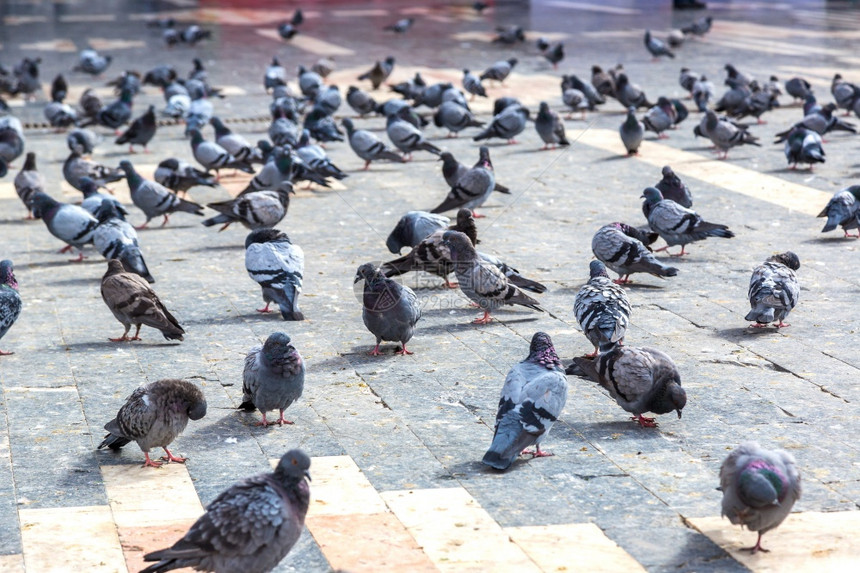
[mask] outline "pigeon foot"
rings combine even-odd
[[[174,456],[167,448],[163,448],[167,455],[160,458],[160,459],[165,461],[169,463],[169,462],[184,463],[188,458],[178,457]]]
[[[402,349],[395,352],[396,355],[412,355],[415,353],[411,351],[408,351],[405,344],[402,347]]]
[[[15,354],[14,352],[8,352],[0,350],[0,356],[7,356]]]
[[[491,317],[489,312],[485,311],[483,316],[475,319],[472,323],[472,324],[476,324],[481,325],[490,323],[492,321],[492,317]]]
[[[637,421],[641,427],[654,428],[658,427],[657,422],[656,424],[655,418],[651,418],[645,417],[640,414],[640,415],[632,417],[631,419]]]
[[[152,467],[157,468],[162,467],[163,463],[156,461],[151,460],[148,452],[144,452],[145,454],[145,461],[143,465],[143,467]]]

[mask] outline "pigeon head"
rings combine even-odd
[[[541,116],[548,116],[550,111],[548,103],[544,101],[541,101],[539,105],[539,110],[538,115]]]
[[[263,228],[252,231],[247,237],[245,241],[245,248],[247,249],[251,244],[258,243],[263,244],[269,242],[284,240],[290,242],[289,237],[283,232],[273,228]]]
[[[652,187],[647,187],[643,192],[641,198],[645,198],[648,203],[652,205],[658,203],[663,200],[663,196],[661,192],[657,189]]]
[[[4,284],[16,290],[19,288],[14,274],[12,261],[7,259],[7,260],[0,261],[0,284]]]
[[[479,158],[478,165],[492,170],[492,163],[490,159],[489,150],[488,146],[481,146],[479,150]]]
[[[282,457],[274,471],[275,477],[284,481],[292,483],[298,483],[306,479],[311,480],[309,471],[311,460],[303,451],[296,449],[289,451]]]
[[[221,137],[230,134],[230,130],[225,126],[220,118],[216,116],[211,116],[210,123],[213,127],[215,129],[216,137]]]
[[[367,284],[380,277],[379,269],[372,263],[363,263],[357,270],[354,280],[354,284],[364,280]]]
[[[23,171],[29,171],[36,170],[36,154],[33,152],[28,152],[26,156],[25,162],[22,168]]]
[[[349,135],[353,134],[355,130],[354,125],[351,119],[349,118],[343,118],[342,120],[342,124],[347,131],[348,136]]]
[[[54,212],[60,207],[60,204],[50,196],[43,192],[35,192],[30,199],[30,204],[35,218],[41,218],[50,221],[53,217]]]
[[[108,268],[104,276],[110,276],[126,272],[124,267],[122,263],[119,259],[109,259],[108,262]]]
[[[528,360],[542,365],[551,370],[561,366],[560,360],[557,354],[550,336],[543,332],[536,332],[533,336],[530,345]]]
[[[84,176],[79,179],[79,185],[85,199],[98,192],[98,184],[91,178],[87,176]]]
[[[195,148],[203,142],[203,138],[202,135],[198,129],[193,129],[189,131],[192,147]]]
[[[136,179],[140,179],[133,166],[131,162],[127,160],[122,160],[119,165],[120,169],[125,172],[126,176],[130,182]]]
[[[395,62],[395,58],[393,56],[389,56],[384,59],[385,63],[390,66],[393,66]]]
[[[512,68],[518,63],[518,59],[514,57],[510,58],[507,61],[511,68]]]
[[[857,201],[860,201],[860,185],[853,185],[848,187],[844,190],[850,193],[854,196]]]
[[[777,254],[770,257],[766,260],[780,263],[795,271],[800,268],[800,262],[798,257],[793,251],[786,251],[786,252]]]
[[[597,65],[593,65],[591,69],[592,74],[599,74],[603,73],[603,71],[601,67]]]
[[[739,493],[743,502],[752,507],[759,508],[771,505],[778,505],[784,488],[785,482],[778,470],[763,460],[757,459],[749,463],[740,474],[738,480]]]
[[[476,256],[476,252],[470,240],[466,234],[456,231],[445,231],[442,236],[444,245],[450,250],[452,260],[467,260]]]
[[[470,71],[468,68],[464,68],[463,70],[463,74],[466,75],[467,75],[471,72]]]
[[[674,172],[670,166],[666,165],[662,169],[661,173],[664,178],[667,178],[675,176]]]
[[[675,409],[679,419],[682,417],[682,410],[686,404],[687,399],[685,390],[679,383],[672,381],[667,385],[668,401],[674,407],[669,409]]]
[[[262,352],[264,357],[268,363],[273,364],[280,362],[282,357],[292,349],[291,342],[291,338],[285,332],[273,332],[266,340],[263,346]]]
[[[4,158],[0,157],[0,178],[5,177],[8,173],[8,165]]]
[[[589,268],[590,278],[603,277],[610,278],[606,270],[604,263],[598,260],[594,260],[590,262]]]

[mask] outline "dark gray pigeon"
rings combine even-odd
[[[382,83],[389,77],[393,70],[395,63],[395,59],[392,55],[381,61],[376,61],[373,67],[367,72],[357,77],[360,80],[370,80],[373,86],[373,90],[377,90]]]
[[[660,191],[664,199],[669,199],[686,208],[691,208],[693,203],[691,193],[689,189],[674,172],[670,166],[666,165],[661,169],[662,178],[654,187]],[[646,218],[649,216],[650,211],[646,210],[647,201],[643,203],[643,212]]]
[[[507,139],[509,144],[514,144],[518,142],[514,138],[524,131],[530,114],[529,110],[518,104],[514,104],[506,107],[499,113],[495,115],[489,125],[480,133],[472,138],[475,142],[496,137],[497,138]]]
[[[850,234],[848,230],[860,228],[860,185],[852,185],[836,193],[817,217],[827,217],[827,222],[821,232],[828,232],[835,229],[838,225],[842,226],[846,238],[851,237],[860,238],[860,231],[855,235]]]
[[[277,304],[284,320],[302,321],[305,317],[299,308],[298,299],[302,289],[304,266],[303,250],[299,246],[293,245],[286,233],[270,228],[265,228],[252,231],[245,240],[245,267],[250,277],[261,286],[265,307],[256,311],[263,313],[270,312],[269,307],[272,302]]]
[[[616,97],[615,75],[603,70],[599,65],[593,65],[591,69],[592,74],[591,79],[591,83],[592,85],[598,93],[604,96]]]
[[[825,153],[822,146],[823,141],[820,135],[814,131],[801,126],[794,126],[785,140],[784,151],[790,169],[796,169],[799,164],[808,164],[811,172],[815,163],[822,163],[826,162]]]
[[[648,220],[650,228],[661,236],[668,245],[656,251],[665,251],[670,247],[676,245],[682,245],[680,253],[672,256],[684,256],[686,244],[711,237],[734,238],[734,234],[727,226],[704,221],[697,213],[680,205],[672,200],[664,199],[659,190],[651,187],[645,189],[642,196],[650,204]]]
[[[643,123],[639,121],[635,114],[637,108],[630,106],[625,120],[622,124],[619,129],[620,136],[628,155],[633,155],[637,154],[640,146],[644,138],[644,132],[645,128]]]
[[[22,309],[22,303],[21,298],[18,292],[18,284],[14,272],[12,260],[4,260],[0,262],[0,341],[4,337],[9,330],[19,317]],[[15,354],[12,352],[7,352],[0,350],[0,356]]]
[[[594,351],[585,357],[592,358],[598,355],[598,348],[605,348],[621,344],[626,333],[632,308],[624,289],[611,281],[604,265],[600,260],[590,262],[590,279],[578,290],[574,303],[574,313],[583,333],[594,347]]]
[[[35,217],[43,220],[50,233],[67,244],[60,252],[67,252],[73,248],[79,250],[79,257],[72,262],[79,262],[83,260],[83,246],[93,241],[93,234],[98,224],[98,220],[80,206],[59,202],[43,192],[36,192],[31,197],[31,203]]]
[[[729,518],[730,522],[758,533],[757,541],[754,546],[740,550],[753,553],[770,551],[760,546],[763,534],[779,526],[786,518],[801,495],[801,478],[794,456],[783,450],[768,450],[761,448],[757,442],[745,442],[731,452],[723,462],[720,469],[720,489],[723,493],[721,515]]]
[[[595,110],[597,105],[607,103],[603,94],[599,93],[596,88],[589,83],[584,82],[577,76],[572,74],[570,75],[563,75],[561,85],[562,93],[569,89],[577,90],[585,96],[587,103],[588,110]]]
[[[26,156],[25,162],[21,170],[16,176],[14,180],[14,184],[17,194],[26,207],[28,212],[27,219],[33,219],[32,210],[31,199],[34,193],[39,192],[45,193],[45,179],[37,169],[36,164],[36,154],[33,152],[28,152]]]
[[[316,105],[305,117],[303,127],[308,130],[311,136],[319,142],[324,142],[344,141],[343,134],[338,128],[334,120],[325,110]]]
[[[77,128],[67,134],[67,144],[70,150],[81,156],[92,154],[95,147],[100,141],[100,137],[92,131],[87,129]]]
[[[401,109],[398,113],[388,116],[386,126],[386,132],[392,144],[403,152],[407,160],[411,158],[414,151],[422,150],[430,152],[436,155],[440,155],[442,151],[438,147],[426,140],[422,132],[416,127],[404,119],[404,115],[409,111],[405,109]]]
[[[222,147],[238,161],[242,162],[259,161],[260,152],[256,147],[251,145],[245,138],[229,129],[217,116],[213,116],[209,121],[215,130],[216,138],[216,143]]]
[[[656,38],[652,37],[650,30],[646,30],[644,37],[644,44],[648,51],[653,57],[654,61],[657,61],[662,55],[674,59],[675,57],[674,53],[668,48],[664,42]]]
[[[488,79],[502,83],[509,75],[518,62],[518,58],[510,58],[506,60],[497,61],[485,70],[480,76],[480,80]]]
[[[643,107],[647,108],[652,106],[644,92],[638,85],[632,84],[624,73],[619,73],[616,78],[615,83],[615,93],[616,97],[621,104],[626,107],[632,106],[638,108]]]
[[[626,224],[617,222],[601,227],[595,234],[592,240],[592,251],[596,258],[603,262],[606,266],[620,275],[614,282],[618,284],[625,284],[633,282],[629,279],[631,274],[639,272],[647,273],[660,277],[669,277],[676,276],[678,272],[677,268],[665,265],[654,256],[647,245],[651,242],[648,234]],[[657,233],[652,233],[656,239]]]
[[[549,334],[537,331],[533,336],[527,358],[513,366],[507,375],[500,397],[492,443],[481,462],[497,470],[506,470],[520,454],[530,454],[537,458],[554,455],[541,450],[540,445],[563,410],[567,399],[568,387],[559,359]],[[536,445],[534,451],[525,450],[532,445]]]
[[[641,427],[657,427],[654,418],[644,417],[642,413],[649,412],[662,415],[676,410],[679,419],[687,400],[685,391],[682,387],[680,376],[671,358],[660,350],[616,345],[609,350],[601,353],[593,360],[581,357],[574,357],[574,364],[590,379],[605,388],[623,409],[632,414]]]
[[[793,77],[785,82],[785,88],[787,93],[792,96],[795,100],[806,100],[809,95],[812,95],[811,83],[800,77]]]
[[[404,246],[412,248],[419,244],[425,238],[438,231],[446,230],[451,222],[449,218],[442,215],[430,213],[423,211],[408,211],[399,221],[387,238],[386,245],[391,253],[399,254]]]
[[[546,102],[540,102],[540,107],[535,119],[535,127],[537,132],[544,144],[543,149],[549,149],[550,144],[554,150],[557,145],[565,146],[569,146],[570,142],[566,139],[564,124],[557,113],[551,110]]]
[[[441,204],[431,210],[431,213],[442,213],[450,210],[464,208],[472,210],[476,218],[482,216],[475,213],[475,209],[483,205],[495,188],[495,178],[492,164],[490,160],[488,147],[481,146],[479,152],[479,160],[472,168],[463,174],[451,188],[448,194]]]
[[[750,281],[748,296],[751,308],[750,312],[745,316],[745,320],[756,322],[751,327],[762,328],[767,326],[772,322],[776,322],[775,327],[780,328],[791,326],[783,321],[797,304],[801,290],[795,272],[800,268],[800,261],[795,253],[788,251],[770,257],[763,263],[754,269]]]
[[[76,189],[82,190],[80,181],[84,177],[88,177],[94,181],[98,186],[103,187],[110,183],[118,181],[126,177],[121,170],[113,168],[85,159],[75,151],[72,151],[64,163],[63,168],[63,173],[64,177],[69,184]]]
[[[461,130],[471,127],[484,127],[485,123],[476,119],[472,113],[461,105],[453,101],[446,101],[439,106],[433,117],[434,123],[437,127],[443,128],[448,130],[448,137],[456,137]]]
[[[154,173],[154,179],[158,183],[177,193],[186,193],[191,188],[195,186],[202,186],[215,187],[216,183],[214,179],[209,176],[208,172],[198,170],[188,163],[180,159],[174,158],[169,158],[159,163]]]
[[[416,324],[421,319],[421,307],[417,297],[411,289],[386,276],[371,263],[365,263],[358,268],[354,283],[364,281],[362,292],[362,315],[364,324],[376,338],[376,345],[369,355],[376,356],[381,354],[379,347],[382,341],[400,342],[402,348],[394,353],[402,355],[414,354],[406,346],[413,336]]]
[[[454,187],[462,176],[469,171],[469,167],[460,163],[450,152],[443,152],[438,159],[443,162],[442,167],[443,176],[446,182],[449,187]],[[505,186],[496,182],[493,190],[505,194],[510,194],[510,190]]]
[[[185,428],[189,420],[200,420],[206,415],[207,405],[203,392],[191,382],[177,379],[163,379],[141,386],[134,391],[119,410],[116,417],[104,426],[108,433],[97,449],[109,448],[117,451],[132,441],[136,442],[145,455],[144,466],[157,467],[162,466],[161,462],[151,460],[149,453],[152,448],[161,447],[167,455],[162,459],[168,462],[184,463],[187,459],[174,456],[167,448]]]
[[[95,213],[99,223],[93,234],[94,245],[106,260],[119,259],[127,271],[132,272],[144,278],[150,283],[155,282],[147,266],[139,247],[138,237],[133,227],[123,219],[112,202],[102,202]]]
[[[294,424],[284,418],[284,411],[302,395],[305,376],[305,362],[287,334],[282,332],[276,332],[269,335],[264,344],[253,347],[246,356],[243,374],[243,401],[238,408],[247,412],[260,411],[263,419],[256,424],[265,427],[271,424]],[[266,411],[279,410],[280,417],[275,422],[267,422]]]
[[[324,82],[321,76],[315,72],[308,70],[302,64],[298,68],[297,77],[300,90],[303,96],[313,100],[324,86]]]
[[[290,551],[301,536],[310,499],[308,483],[310,458],[300,450],[291,450],[282,457],[274,472],[261,474],[244,480],[228,488],[206,507],[206,511],[175,546],[144,555],[144,561],[159,561],[140,573],[161,573],[188,566],[201,571],[256,573],[267,573],[273,570]]]
[[[402,34],[406,32],[413,26],[415,19],[410,17],[398,20],[398,21],[391,25],[385,26],[384,30]]]
[[[135,144],[143,146],[145,153],[147,150],[147,145],[155,135],[157,127],[154,106],[150,105],[147,111],[141,116],[134,120],[126,131],[116,139],[115,144],[129,144],[129,153],[134,153],[133,146]]]
[[[524,30],[521,26],[515,25],[510,25],[506,26],[500,26],[496,27],[497,36],[492,41],[493,43],[510,44],[514,44],[520,42],[524,42],[526,38]]]
[[[349,86],[346,97],[347,104],[357,113],[362,117],[366,115],[377,111],[378,105],[374,98],[368,93],[354,86]]]
[[[169,222],[169,214],[175,212],[184,212],[203,216],[203,207],[196,203],[180,198],[162,185],[154,181],[146,180],[137,173],[130,161],[122,160],[119,167],[125,172],[130,191],[130,195],[134,204],[144,212],[146,220],[139,228],[145,228],[150,220],[158,216],[164,216],[163,226]]]
[[[642,118],[642,122],[646,130],[657,133],[659,139],[663,139],[668,137],[664,132],[673,127],[675,123],[676,112],[670,100],[662,95],[658,99],[657,104],[651,107]]]
[[[465,90],[472,95],[471,99],[473,100],[475,96],[488,97],[485,89],[481,82],[481,78],[474,74],[468,69],[463,69],[463,78],[462,83]]]
[[[372,161],[385,160],[402,163],[405,159],[389,148],[374,134],[368,131],[355,129],[353,122],[348,118],[343,118],[342,123],[347,131],[348,138],[351,149],[362,159],[365,161],[364,170],[368,169]]]
[[[25,141],[23,130],[23,126],[18,118],[10,115],[5,117],[0,114],[0,177],[5,177],[8,171],[8,165],[24,153]]]

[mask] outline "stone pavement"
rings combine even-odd
[[[490,144],[497,177],[514,193],[490,199],[478,224],[482,247],[550,287],[540,298],[545,314],[519,308],[501,310],[491,325],[475,327],[465,297],[424,276],[403,276],[419,295],[425,310],[407,357],[366,355],[374,340],[364,327],[351,281],[360,263],[390,259],[383,241],[404,211],[433,207],[447,192],[434,156],[419,153],[410,165],[374,164],[368,173],[344,143],[328,145],[329,155],[350,177],[333,190],[299,190],[281,227],[305,252],[304,323],[285,323],[276,315],[259,315],[260,291],[244,272],[244,230],[235,226],[220,234],[185,213],[139,235],[156,290],[189,333],[184,343],[169,343],[145,327],[140,342],[119,345],[107,341],[121,330],[98,293],[105,262],[92,248],[83,264],[70,264],[41,222],[28,220],[10,182],[21,161],[0,184],[0,256],[14,260],[25,311],[1,344],[16,355],[0,358],[0,571],[138,571],[144,553],[173,543],[218,493],[242,477],[263,471],[288,448],[300,447],[312,456],[312,501],[305,535],[276,571],[851,571],[860,566],[860,466],[856,351],[857,241],[819,232],[824,223],[815,217],[832,193],[857,180],[856,135],[828,136],[826,164],[793,173],[771,137],[802,117],[784,96],[782,108],[765,116],[769,124],[751,127],[763,146],[735,149],[720,163],[692,133],[696,113],[666,140],[647,142],[638,158],[622,158],[616,132],[624,111],[614,100],[584,121],[567,121],[571,148],[544,152],[530,127],[518,145]],[[260,86],[265,65],[277,53],[289,70],[333,54],[339,66],[331,81],[346,89],[374,58],[397,53],[396,82],[419,70],[431,81],[448,78],[458,84],[462,66],[478,69],[513,54],[522,60],[507,84],[490,90],[492,97],[515,94],[534,109],[542,99],[561,111],[558,76],[621,63],[650,96],[681,96],[677,70],[685,65],[721,83],[726,61],[760,77],[801,74],[813,83],[820,102],[829,102],[828,84],[835,70],[856,82],[859,13],[819,2],[710,4],[716,21],[709,37],[687,42],[673,62],[651,63],[640,39],[645,26],[663,33],[696,17],[647,2],[599,2],[502,3],[481,19],[459,4],[429,8],[385,1],[365,8],[316,4],[306,10],[307,28],[288,45],[270,33],[294,9],[234,9],[191,2],[152,2],[10,3],[3,5],[2,64],[12,64],[23,54],[42,54],[45,86],[61,70],[78,94],[89,80],[71,72],[76,50],[92,44],[116,56],[109,73],[171,62],[184,74],[195,55],[205,59],[213,85],[229,86],[230,98],[214,101],[216,112],[250,140],[265,138],[268,99]],[[669,281],[637,275],[628,290],[634,309],[626,343],[663,348],[677,363],[689,400],[682,419],[662,415],[657,430],[640,429],[601,389],[572,377],[568,404],[545,443],[554,457],[519,461],[504,475],[486,471],[479,462],[490,441],[499,389],[510,366],[525,357],[533,332],[548,331],[565,361],[590,349],[572,314],[573,296],[587,277],[592,233],[611,220],[643,224],[639,196],[667,163],[690,185],[697,211],[709,220],[729,224],[738,237],[692,244]],[[764,537],[769,554],[739,554],[755,537],[720,518],[717,470],[728,451],[747,438],[794,453],[803,476],[803,496],[783,526]],[[141,469],[142,455],[132,443],[118,455],[96,450],[106,423],[136,386],[165,377],[188,378],[203,387],[210,410],[173,444],[187,464]],[[276,329],[289,333],[309,364],[305,395],[287,413],[296,425],[263,429],[254,425],[259,415],[238,413],[244,353]],[[747,288],[751,268],[778,250],[799,253],[802,298],[786,330],[746,328]],[[72,202],[81,196],[60,180],[65,138],[41,127],[43,101],[15,107],[53,195]],[[568,56],[555,73],[538,57],[533,42],[508,48],[487,43],[493,25],[515,22],[566,43]],[[213,28],[214,41],[168,51],[142,21],[165,14]],[[181,126],[161,127],[149,153],[130,156],[144,174],[169,155],[192,159]],[[469,165],[478,155],[468,131],[455,140],[431,126],[427,135]],[[224,186],[189,193],[199,203],[228,198],[245,180],[226,178]],[[95,158],[113,165],[129,155],[106,134]],[[419,21],[404,38],[381,33],[382,26],[412,13]],[[134,108],[163,104],[157,91],[145,87]],[[359,121],[385,138],[382,118]],[[490,101],[473,105],[486,119]],[[128,203],[125,182],[113,188]],[[144,219],[131,207],[133,224]]]

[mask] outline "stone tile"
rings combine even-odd
[[[115,522],[120,529],[132,529],[136,527],[147,527],[178,522],[194,521],[202,514],[203,510],[186,467],[182,464],[170,463],[158,468],[143,467],[139,464],[127,465],[101,466],[101,470]]]

